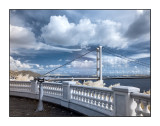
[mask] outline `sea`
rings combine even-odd
[[[115,78],[117,79],[113,78],[115,79],[110,78],[112,79],[106,78],[108,79],[104,79],[103,82],[104,82],[106,87],[110,87],[108,86],[113,85],[118,83],[122,86],[131,86],[135,87],[140,88],[140,92],[142,92],[151,90],[151,78],[125,78],[119,79]],[[67,76],[67,78],[72,78],[72,77],[74,78],[73,76]],[[57,78],[65,78],[65,76],[61,77],[63,76]],[[76,76],[75,78],[78,78],[81,76]],[[78,81],[81,83],[82,83],[82,81]],[[96,80],[92,80],[90,81],[94,81]]]
[[[107,87],[114,84],[119,83],[120,83],[121,86],[131,86],[140,88],[140,92],[148,91],[151,90],[151,79],[149,78],[140,78],[136,79],[110,79],[104,80],[104,82],[106,85],[105,86]]]

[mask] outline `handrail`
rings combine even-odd
[[[16,81],[14,80],[9,82],[14,82],[27,83],[31,83],[31,81]]]
[[[131,97],[134,98],[143,99],[149,101],[150,101],[150,95],[149,94],[137,93],[131,93]]]
[[[85,88],[94,90],[98,90],[110,92],[113,92],[113,90],[106,87],[101,88],[97,87],[88,86],[84,85],[74,85],[72,84],[69,86],[74,87]]]

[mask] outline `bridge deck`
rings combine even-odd
[[[9,116],[12,117],[70,117],[74,116],[72,117],[79,116],[85,116],[81,114],[70,110],[60,106],[53,104],[45,102],[44,102],[43,106],[44,104],[44,111],[40,112],[35,112],[38,102],[37,100],[29,99],[28,98],[14,97],[10,96],[9,109]]]

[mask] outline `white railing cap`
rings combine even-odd
[[[50,84],[53,85],[51,84],[56,85],[61,85],[63,83],[51,82],[46,82],[46,81],[41,84]]]
[[[139,93],[131,93],[131,97],[139,99],[144,99],[148,101],[149,100],[150,102],[150,95],[149,94]]]
[[[32,81],[17,81],[13,80],[15,81],[11,80],[10,81],[10,82],[14,82],[23,83],[30,83]]]
[[[63,84],[70,84],[75,85],[77,83],[73,81],[63,81]]]
[[[113,90],[106,87],[95,87],[84,85],[71,85],[71,87],[77,87],[81,88],[95,90],[104,91],[107,92],[105,91],[109,92],[113,92]]]
[[[115,86],[117,87],[112,87],[113,92],[114,91],[125,92],[131,93],[132,92],[140,92],[140,89],[136,87],[128,86]]]

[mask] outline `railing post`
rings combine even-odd
[[[62,83],[63,91],[63,98],[61,102],[61,105],[68,108],[69,107],[69,103],[71,96],[70,92],[71,94],[70,85],[71,84],[76,84],[76,82],[70,81],[65,81]]]
[[[135,87],[125,86],[116,86],[118,87],[113,87],[112,89],[114,92],[114,116],[136,116],[135,109],[136,107],[136,103],[133,98],[132,99],[130,94],[134,92],[140,92],[140,89]]]
[[[31,80],[31,91],[33,94],[37,94],[38,93],[38,89],[37,80]]]

